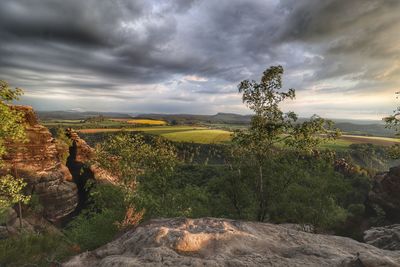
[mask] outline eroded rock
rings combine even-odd
[[[367,243],[379,248],[389,250],[400,250],[400,224],[391,225],[382,227],[378,227],[372,228],[364,232],[364,241]]]
[[[386,218],[390,221],[394,223],[400,223],[400,166],[396,167],[390,168],[389,172],[384,173],[380,174],[375,177],[373,187],[369,194],[369,201],[380,206],[384,210],[386,214]]]
[[[12,108],[24,113],[27,142],[23,143],[6,142],[7,154],[3,157],[5,164],[2,173],[7,172],[24,179],[28,184],[28,189],[29,193],[36,193],[38,196],[44,208],[44,216],[51,221],[56,221],[70,214],[76,207],[78,203],[78,197],[76,184],[72,182],[72,177],[66,166],[61,163],[60,157],[60,153],[57,149],[55,140],[46,127],[40,125],[32,108],[28,106],[12,106]]]
[[[277,225],[253,222],[246,222],[223,219],[206,218],[198,219],[190,219],[179,218],[154,220],[142,224],[110,243],[96,250],[76,256],[62,266],[68,267],[91,266],[231,266],[369,266],[400,266],[400,252],[382,250],[370,245],[361,243],[348,238],[325,235],[319,235],[288,229]]]

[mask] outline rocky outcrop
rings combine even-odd
[[[79,188],[79,183],[86,183],[87,178],[92,178],[98,181],[103,182],[117,183],[118,179],[116,176],[111,174],[105,170],[101,168],[94,162],[95,154],[94,149],[89,146],[86,141],[80,138],[77,132],[70,128],[66,130],[67,137],[69,137],[72,142],[72,146],[70,149],[70,155],[67,162],[67,165],[74,177],[78,177],[76,178]]]
[[[387,173],[379,174],[375,177],[373,187],[368,197],[370,203],[377,204],[384,210],[386,214],[386,218],[390,221],[394,223],[400,222],[400,166],[391,168]]]
[[[51,221],[56,221],[71,213],[76,208],[78,201],[77,189],[76,184],[72,182],[72,177],[67,167],[61,163],[60,157],[60,153],[57,149],[55,140],[47,128],[39,124],[36,116],[32,108],[27,106],[12,106],[12,108],[17,110],[24,114],[26,131],[27,142],[22,143],[6,142],[7,153],[3,158],[6,166],[1,171],[10,173],[15,176],[22,177],[28,184],[28,189],[29,193],[36,193],[38,196],[44,208],[44,216]]]
[[[382,227],[378,227],[372,228],[364,232],[364,241],[367,243],[379,248],[389,250],[400,250],[400,224],[391,225]]]
[[[380,266],[400,266],[400,252],[382,250],[370,245],[361,243],[348,238],[325,235],[312,234],[285,228],[278,225],[210,218],[192,219],[177,218],[154,220],[142,224],[110,243],[94,251],[84,253],[73,258],[62,266],[68,267],[89,266],[220,266],[361,266],[367,267]]]

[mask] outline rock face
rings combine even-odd
[[[390,221],[395,223],[400,222],[400,166],[389,169],[389,172],[377,175],[374,180],[373,188],[369,194],[369,202],[377,204],[384,210],[386,214],[386,218]]]
[[[400,223],[395,225],[391,225],[383,227],[378,227],[372,228],[364,232],[364,241],[367,243],[382,249],[389,250],[400,250]]]
[[[78,201],[78,197],[76,184],[72,182],[72,177],[67,167],[61,163],[59,150],[57,152],[56,142],[47,128],[39,124],[36,116],[32,108],[27,106],[13,106],[12,108],[24,113],[27,141],[26,143],[6,143],[8,153],[4,157],[5,167],[2,171],[24,178],[28,184],[28,190],[32,193],[36,193],[44,207],[44,216],[51,221],[56,221],[69,214],[76,208]]]
[[[138,226],[136,229],[129,231],[114,241],[94,251],[84,253],[73,258],[62,266],[66,267],[95,266],[226,266],[361,266],[367,267],[384,266],[400,266],[400,252],[382,250],[367,244],[360,243],[348,238],[313,234],[292,230],[276,225],[261,223],[209,218],[195,219],[176,218],[178,219],[169,219],[153,220]]]

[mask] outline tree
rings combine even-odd
[[[0,166],[2,162],[1,158],[6,152],[5,143],[4,145],[5,140],[19,141],[24,140],[25,136],[25,130],[22,124],[23,114],[12,109],[8,105],[11,101],[19,99],[17,98],[22,95],[22,90],[18,88],[14,90],[10,88],[8,83],[0,80]]]
[[[168,142],[162,138],[158,137],[146,140],[144,136],[137,134],[122,133],[111,138],[97,147],[97,161],[105,168],[119,177],[120,185],[125,188],[126,196],[134,198],[140,203],[143,208],[160,210],[159,209],[166,206],[166,203],[169,196],[169,183],[168,178],[172,175],[174,168],[177,163],[177,156],[174,147]]]
[[[21,178],[17,178],[10,175],[6,175],[0,178],[0,184],[0,211],[8,208],[12,205],[18,203],[19,207],[19,216],[20,226],[22,229],[22,210],[21,205],[22,203],[26,204],[30,201],[30,196],[23,194],[23,190],[27,184]]]
[[[14,100],[17,100],[22,93],[22,89],[11,89],[8,83],[0,80],[0,167],[2,167],[2,157],[6,152],[5,141],[13,141],[20,142],[25,140],[25,129],[22,122],[23,120],[23,114],[12,109],[9,107],[8,103]],[[23,189],[26,185],[23,180],[17,177],[13,177],[10,175],[0,176],[0,210],[7,208],[14,204],[19,203],[19,211],[20,225],[22,228],[22,212],[21,203],[26,203],[29,201],[30,197],[23,194]]]
[[[265,170],[268,170],[268,162],[280,151],[282,146],[286,146],[296,150],[302,153],[307,152],[309,153],[315,150],[320,143],[329,138],[333,138],[338,135],[337,131],[332,132],[332,123],[317,116],[313,116],[310,121],[301,124],[297,123],[297,115],[293,112],[284,113],[280,108],[280,104],[287,99],[291,100],[295,98],[295,89],[290,89],[285,92],[281,91],[283,70],[283,66],[273,66],[264,71],[260,82],[245,80],[238,85],[239,93],[242,93],[242,101],[256,114],[252,117],[250,128],[247,130],[236,131],[233,138],[233,146],[235,150],[241,150],[241,154],[245,154],[247,160],[254,164],[257,171],[256,188],[258,200],[258,211],[256,217],[258,221],[264,221],[266,217],[268,209],[268,193],[265,187],[269,185],[268,177],[265,176]]]

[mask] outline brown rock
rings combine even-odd
[[[7,154],[3,158],[5,163],[5,167],[2,172],[8,172],[15,176],[21,177],[27,181],[30,192],[37,194],[44,208],[44,214],[46,218],[52,221],[56,221],[72,212],[76,207],[78,203],[77,186],[72,182],[72,177],[66,166],[60,162],[60,156],[57,150],[55,140],[47,128],[39,124],[36,116],[32,108],[27,106],[12,106],[12,108],[22,112],[24,115],[25,121],[27,142],[24,143],[6,142]]]
[[[86,141],[80,138],[77,132],[72,129],[67,129],[66,135],[71,139],[73,143],[70,154],[70,157],[67,164],[73,175],[76,179],[80,181],[84,181],[88,178],[94,179],[100,182],[104,182],[117,183],[119,178],[100,167],[94,162],[95,154],[94,149],[89,146]]]
[[[126,233],[114,241],[94,251],[84,253],[73,258],[62,266],[68,267],[113,266],[253,266],[340,266],[348,267],[355,266],[371,267],[376,266],[400,266],[400,252],[383,250],[348,238],[326,235],[319,235],[288,229],[277,225],[254,222],[246,222],[223,219],[208,218],[194,219],[176,218],[178,219],[163,219],[149,221]]]

